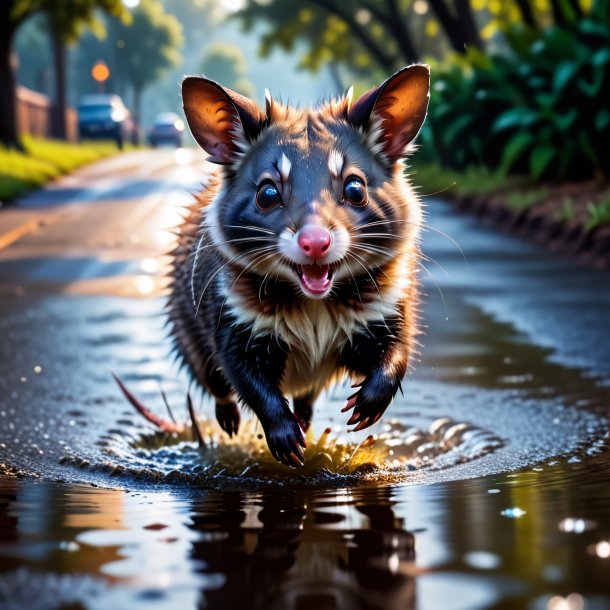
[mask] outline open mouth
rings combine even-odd
[[[318,296],[323,296],[329,291],[332,285],[332,281],[335,265],[327,265],[310,264],[308,265],[295,265],[294,269],[301,282],[301,286],[307,294]]]

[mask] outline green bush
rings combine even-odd
[[[472,165],[498,169],[503,173],[526,174],[535,179],[581,180],[596,177],[610,177],[610,15],[602,11],[591,14],[568,27],[553,26],[541,31],[534,31],[523,26],[513,26],[505,32],[507,50],[487,56],[473,49],[463,58],[456,58],[448,65],[440,65],[434,69],[428,124],[422,135],[425,151],[433,150],[437,160],[445,166],[460,170]]]

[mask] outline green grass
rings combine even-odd
[[[24,135],[23,140],[25,152],[10,150],[0,147],[0,202],[10,201],[28,191],[41,186],[60,175],[68,173],[81,166],[99,159],[119,153],[115,143],[106,142],[79,144],[73,144],[60,141],[35,139]]]
[[[483,167],[471,167],[462,172],[444,168],[436,164],[428,163],[417,163],[416,160],[407,172],[411,179],[412,183],[418,187],[420,193],[425,196],[447,192],[451,195],[457,195],[463,197],[492,195],[510,189],[525,185],[526,179],[512,176],[508,177],[499,171],[493,171]]]
[[[604,225],[610,225],[610,195],[607,194],[610,186],[606,186],[606,196],[598,202],[590,201],[586,204],[580,201],[574,201],[567,195],[557,201],[557,197],[561,195],[561,184],[552,186],[533,183],[528,177],[507,176],[498,170],[492,170],[482,167],[471,167],[463,172],[457,172],[433,163],[423,162],[418,163],[416,159],[412,167],[408,168],[407,174],[421,195],[446,195],[449,199],[469,197],[486,197],[497,196],[503,204],[517,211],[525,210],[546,202],[553,203],[548,212],[554,219],[566,222],[578,221],[587,232]]]
[[[508,206],[515,210],[521,211],[534,206],[539,203],[543,202],[549,196],[550,190],[545,187],[531,187],[530,189],[506,193],[504,200]]]
[[[571,198],[565,195],[562,200],[561,209],[557,213],[555,217],[557,221],[570,222],[574,219],[575,215],[574,208],[574,204]]]
[[[585,225],[585,230],[590,231],[602,225],[610,224],[610,196],[604,200],[596,204],[590,202],[587,206],[588,219]]]

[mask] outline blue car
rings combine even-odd
[[[182,146],[182,138],[185,126],[183,120],[176,114],[172,112],[166,112],[158,115],[148,134],[148,141],[153,148],[163,144],[170,144],[176,147]]]
[[[118,147],[122,150],[125,139],[130,137],[133,130],[131,117],[120,96],[111,94],[84,95],[78,108],[79,139],[110,139],[116,141]]]

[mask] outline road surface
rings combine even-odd
[[[198,152],[182,149],[128,153],[90,166],[0,212],[0,460],[8,476],[2,483],[0,522],[6,542],[0,544],[0,587],[27,603],[30,581],[60,598],[75,590],[90,607],[112,599],[117,607],[226,607],[246,603],[257,608],[327,606],[464,610],[471,608],[506,607],[551,608],[550,599],[576,593],[589,608],[605,608],[608,597],[604,541],[610,539],[609,453],[607,439],[610,398],[610,276],[487,230],[434,197],[425,197],[429,228],[424,239],[425,335],[423,355],[390,413],[402,425],[422,429],[445,416],[468,431],[456,447],[434,448],[432,468],[416,469],[400,484],[338,490],[334,487],[278,493],[277,485],[210,492],[189,484],[192,463],[173,456],[186,475],[186,485],[174,486],[163,467],[164,454],[138,448],[137,439],[147,428],[126,405],[109,375],[114,370],[160,414],[159,382],[173,405],[183,405],[187,381],[172,365],[163,324],[163,270],[174,239],[169,231],[209,170]],[[339,388],[317,404],[316,428],[346,429],[339,410],[346,395]]]

